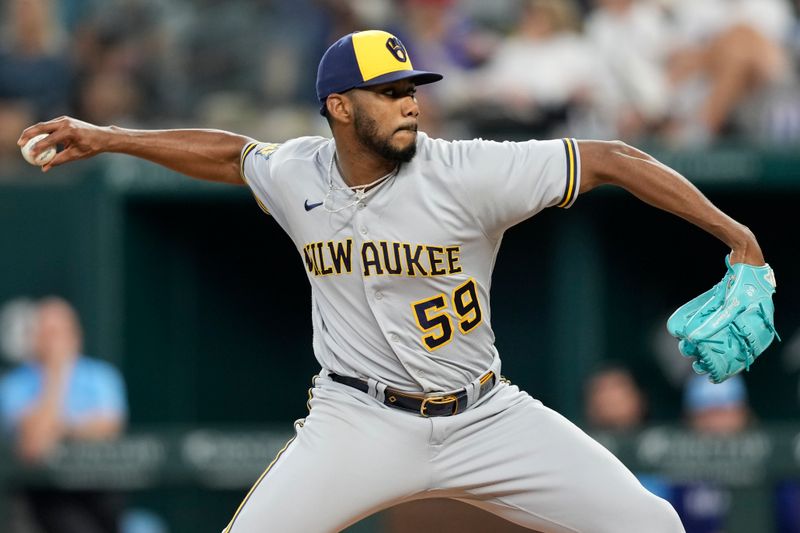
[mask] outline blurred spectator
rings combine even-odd
[[[449,84],[434,85],[417,93],[422,102],[421,107],[427,111],[420,116],[421,128],[431,134],[438,135],[444,130],[446,117],[452,93],[456,91],[461,92],[469,88],[465,75],[485,62],[498,44],[498,39],[492,34],[479,28],[464,11],[456,0],[402,0],[402,20],[405,24],[397,31],[403,40],[413,45],[411,52],[415,58],[415,68],[441,73],[449,80]]]
[[[22,100],[6,101],[0,100],[0,162],[2,162],[4,168],[9,168],[9,166],[25,164],[24,159],[22,159],[19,148],[16,143],[21,131],[32,123],[34,114],[31,105]]]
[[[62,440],[83,441],[110,439],[119,435],[125,423],[127,410],[123,380],[117,370],[108,363],[81,355],[82,334],[77,314],[66,301],[56,298],[47,298],[40,302],[36,311],[33,344],[35,359],[12,370],[0,380],[0,422],[5,433],[13,439],[16,452],[22,461],[36,463],[44,462]],[[99,491],[67,491],[52,489],[28,489],[24,496],[35,519],[46,533],[104,533],[117,532],[121,506],[117,495]]]
[[[265,57],[273,52],[262,48],[263,43],[257,31],[258,23],[268,17],[255,2],[242,2],[233,10],[228,3],[211,0],[202,0],[201,5],[182,39],[186,48],[186,57],[182,67],[189,79],[190,87],[189,99],[196,105],[201,105],[205,96],[220,92],[236,92],[254,97],[260,85],[261,65]],[[281,76],[279,72],[271,74]]]
[[[709,142],[721,134],[744,133],[751,139],[785,142],[800,138],[800,101],[787,56],[794,19],[789,0],[496,0],[298,0],[291,2],[196,0],[106,0],[7,0],[3,5],[0,33],[0,133],[0,154],[0,159],[19,161],[14,140],[20,125],[70,112],[93,122],[158,126],[189,117],[227,116],[223,125],[234,130],[231,121],[260,136],[285,138],[287,117],[307,129],[315,119],[313,86],[314,66],[333,36],[368,27],[391,27],[415,46],[417,66],[443,72],[451,83],[420,91],[419,98],[433,100],[422,117],[424,130],[443,136],[479,135],[514,138],[549,137],[570,132],[581,136],[630,139],[663,134],[682,146]],[[586,22],[586,36],[580,34],[582,9],[593,8]],[[501,40],[496,33],[512,27],[510,36]]]
[[[605,362],[591,374],[584,384],[584,414],[586,425],[585,429],[590,432],[605,431],[633,431],[641,429],[647,416],[647,401],[645,395],[639,386],[630,370],[621,364],[614,362]],[[671,495],[671,488],[668,480],[657,474],[642,472],[633,472],[640,483],[649,491],[664,499],[669,499]]]
[[[156,123],[181,114],[186,106],[186,78],[191,72],[181,64],[181,50],[177,43],[177,32],[186,22],[188,7],[179,2],[166,4],[152,0],[118,0],[98,4],[78,28],[74,35],[74,45],[78,68],[74,102],[77,116],[89,120],[133,126],[145,121]]]
[[[707,376],[691,375],[684,388],[684,412],[689,429],[704,436],[725,438],[746,430],[752,419],[743,378],[739,374],[719,384],[714,384],[709,381]],[[707,482],[680,483],[673,488],[671,502],[680,516],[687,533],[723,533],[731,499],[729,489]]]
[[[413,43],[415,51],[414,57],[419,56],[420,69],[435,69],[446,75],[451,70],[458,72],[465,69],[470,69],[480,65],[490,56],[496,43],[496,39],[488,33],[480,30],[461,8],[456,0],[403,0],[404,19],[407,25],[406,29],[412,36],[409,42]]]
[[[323,32],[324,47],[321,51],[320,56],[331,43],[336,41],[341,35],[370,28],[380,28],[392,22],[396,0],[312,0],[326,17],[326,23]],[[311,64],[317,63],[318,59]]]
[[[528,138],[549,136],[565,123],[571,110],[591,104],[607,86],[608,77],[592,51],[580,34],[581,18],[575,3],[571,0],[524,0],[514,33],[502,42],[487,63],[465,86],[468,104],[462,104],[464,111],[478,122],[478,134],[514,131]]]
[[[19,155],[16,141],[11,139],[21,131],[20,122],[28,124],[36,121],[67,113],[73,74],[71,63],[67,55],[67,42],[58,22],[57,11],[51,0],[9,0],[0,7],[2,14],[0,26],[0,133],[0,159],[10,159],[10,154]]]
[[[585,415],[589,429],[600,430],[629,430],[639,428],[644,421],[646,412],[646,401],[642,392],[630,371],[621,365],[611,363],[604,366],[590,376],[586,383],[585,390]]]
[[[65,52],[68,48],[66,38],[58,22],[57,11],[51,0],[9,0],[4,7],[0,49],[0,101],[24,100],[32,105],[35,118],[39,119],[67,112],[70,85],[72,75],[70,62]]]
[[[675,24],[672,40],[676,45],[669,62],[669,76],[674,88],[672,127],[668,133],[679,143],[687,145],[704,144],[727,132],[749,127],[753,120],[736,120],[751,108],[760,106],[767,95],[765,91],[788,81],[791,73],[787,59],[786,45],[793,19],[789,4],[784,0],[706,0],[699,2],[692,0],[662,0],[669,8]]]
[[[127,511],[121,520],[120,533],[169,533],[169,528],[163,518],[149,509],[141,508],[132,508]]]
[[[77,108],[82,119],[98,124],[120,124],[131,126],[136,124],[140,109],[140,104],[145,100],[133,77],[125,73],[107,71],[94,73],[86,76],[81,80],[77,100]]]
[[[665,69],[666,58],[670,49],[669,40],[669,23],[664,10],[649,0],[593,0],[596,6],[586,21],[586,35],[598,59],[605,63],[611,77],[612,89],[597,107],[598,117],[602,124],[599,135],[603,137],[631,140],[653,133],[667,116],[670,96],[670,91]]]
[[[693,431],[709,434],[724,435],[733,434],[743,431],[749,425],[751,418],[746,389],[742,377],[738,375],[731,378],[722,383],[716,384],[709,382],[707,376],[691,376],[685,387],[684,394],[684,410],[688,425]]]

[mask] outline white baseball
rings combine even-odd
[[[33,165],[42,166],[50,162],[56,156],[56,147],[52,146],[42,152],[35,158],[33,157],[32,150],[37,143],[48,136],[48,134],[40,134],[33,137],[21,148],[22,155],[27,162]]]

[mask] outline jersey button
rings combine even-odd
[[[397,342],[399,341],[399,337],[395,334],[391,334],[390,336],[390,340],[393,342]]]
[[[360,202],[357,204],[357,208],[360,210],[364,209],[366,206],[367,205],[362,202]]]
[[[380,292],[376,292],[374,296],[376,300],[382,300],[383,298],[383,294]]]
[[[359,229],[359,232],[363,235],[367,235],[367,229],[365,226],[361,226]]]

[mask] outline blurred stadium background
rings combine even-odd
[[[329,43],[355,29],[384,28],[402,37],[416,66],[445,73],[445,82],[420,89],[424,130],[446,138],[619,138],[647,150],[691,179],[721,208],[753,229],[778,277],[777,325],[784,341],[771,348],[744,377],[751,416],[746,429],[722,436],[697,433],[688,425],[683,390],[690,368],[662,327],[671,310],[722,277],[725,248],[712,238],[617,191],[600,191],[581,199],[569,213],[546,212],[510,231],[498,260],[493,289],[493,324],[509,378],[593,433],[644,479],[653,479],[690,513],[713,516],[690,532],[800,532],[800,317],[799,246],[793,210],[800,195],[800,29],[793,1],[785,0],[296,0],[3,0],[0,22],[0,305],[57,293],[75,304],[83,320],[87,353],[114,363],[124,373],[130,410],[127,432],[119,442],[87,445],[65,443],[47,463],[33,468],[16,462],[8,436],[0,447],[0,523],[4,532],[31,532],[13,496],[22,486],[101,487],[122,491],[130,511],[125,533],[222,530],[248,488],[291,433],[291,422],[305,415],[305,391],[317,369],[310,345],[309,292],[295,251],[275,223],[264,217],[246,190],[195,182],[131,158],[109,155],[44,174],[22,161],[15,140],[26,125],[66,113],[96,123],[135,127],[218,127],[268,141],[328,132],[313,97],[317,61]],[[593,426],[587,414],[587,379],[610,361],[629,370],[641,387],[647,406],[638,422],[623,432]],[[465,508],[433,502],[386,511],[349,531],[518,531]],[[12,306],[5,305],[2,371],[18,365]]]

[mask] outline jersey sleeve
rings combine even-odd
[[[32,391],[29,387],[25,387],[13,372],[6,375],[0,382],[0,427],[3,433],[9,434],[14,432],[21,418],[33,400]]]
[[[274,207],[271,203],[271,198],[268,193],[273,177],[273,154],[280,148],[281,144],[275,143],[269,143],[251,142],[244,147],[241,153],[241,177],[251,190],[259,206],[268,215]]]
[[[94,388],[94,407],[91,414],[123,419],[127,418],[128,410],[125,382],[117,368],[107,363],[101,363],[95,370],[92,380]]]
[[[577,143],[574,139],[555,139],[557,140],[514,142],[498,142],[478,140],[464,143],[454,160],[454,164],[461,167],[459,172],[471,204],[487,235],[496,235],[548,207],[570,208],[577,197],[580,184],[580,156]]]

